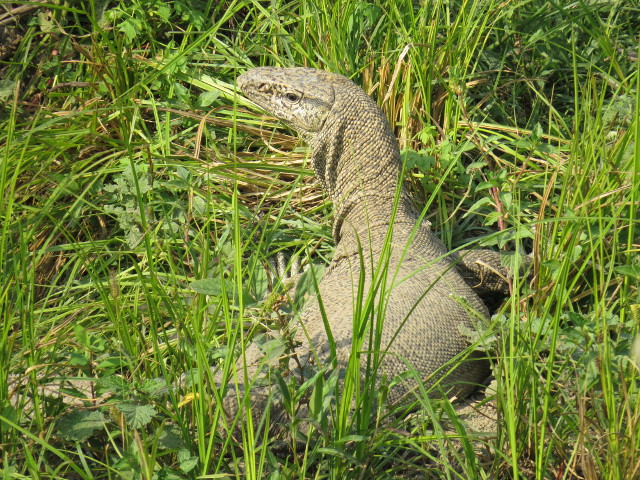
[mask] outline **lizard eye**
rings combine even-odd
[[[287,92],[285,95],[286,99],[291,102],[294,103],[299,101],[300,99],[300,95],[294,92]]]

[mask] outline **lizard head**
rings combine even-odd
[[[248,70],[237,78],[237,84],[247,98],[297,131],[313,150],[312,164],[318,179],[334,204],[346,204],[346,197],[353,197],[352,204],[358,201],[354,186],[363,176],[367,177],[368,189],[382,199],[382,192],[386,192],[386,201],[392,204],[401,167],[400,156],[397,141],[382,110],[363,90],[346,77],[329,72],[307,68],[283,68],[261,67]]]
[[[335,95],[333,85],[328,81],[329,77],[339,77],[330,73],[308,68],[285,68],[262,67],[249,70],[237,78],[237,83],[244,95],[257,105],[298,131],[303,137],[308,138],[321,131],[334,105]]]

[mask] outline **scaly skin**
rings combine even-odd
[[[375,350],[383,352],[377,373],[378,381],[389,380],[406,371],[409,363],[428,386],[440,380],[440,387],[450,396],[465,397],[489,375],[489,363],[474,352],[467,352],[469,345],[461,333],[461,327],[473,328],[476,319],[488,316],[486,307],[457,271],[444,246],[424,222],[420,224],[402,186],[399,148],[386,118],[375,102],[350,80],[337,74],[306,68],[278,68],[264,67],[250,70],[238,77],[237,83],[246,97],[299,132],[313,150],[312,164],[317,177],[335,209],[333,235],[336,245],[335,255],[318,286],[322,309],[316,296],[304,308],[295,332],[297,362],[291,361],[288,365],[295,375],[299,365],[331,366],[332,358],[323,312],[336,345],[335,360],[340,372],[346,369],[354,343],[360,352]],[[362,331],[354,333],[354,315],[359,309],[357,302],[359,285],[365,297],[371,290],[377,308],[385,312],[383,316],[370,315]],[[251,387],[251,400],[257,412],[264,406],[273,386]],[[389,390],[388,402],[400,401],[416,382],[405,380]],[[250,377],[256,372],[261,353],[254,345],[247,350]],[[369,346],[367,330],[372,325],[380,330],[380,345]],[[231,416],[238,405],[233,394],[226,404]],[[362,354],[361,368],[363,377],[367,354]],[[390,250],[385,248],[385,238],[391,234]]]

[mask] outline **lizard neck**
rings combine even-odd
[[[356,236],[363,238],[366,236],[370,242],[378,243],[384,240],[389,225],[405,224],[416,225],[416,216],[411,205],[404,192],[400,192],[400,197],[396,198],[395,189],[392,196],[384,196],[382,203],[381,198],[376,192],[365,192],[348,196],[346,200],[334,207],[334,222],[332,232],[336,244]]]
[[[345,229],[361,234],[377,226],[388,226],[394,216],[397,221],[415,221],[406,192],[402,189],[398,194],[397,190],[401,177],[402,166],[397,142],[385,116],[375,103],[359,88],[354,85],[342,87],[322,132],[307,139],[313,151],[313,167],[320,182],[334,205],[333,237],[337,245],[345,235]]]

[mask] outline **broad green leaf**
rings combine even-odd
[[[93,435],[96,430],[102,429],[105,421],[104,415],[98,410],[79,410],[75,409],[68,413],[61,418],[57,425],[58,432],[66,439],[73,441],[83,442]]]
[[[116,404],[116,408],[122,412],[129,427],[134,429],[138,429],[148,424],[157,413],[155,409],[152,405],[142,405],[132,402],[121,402]]]

